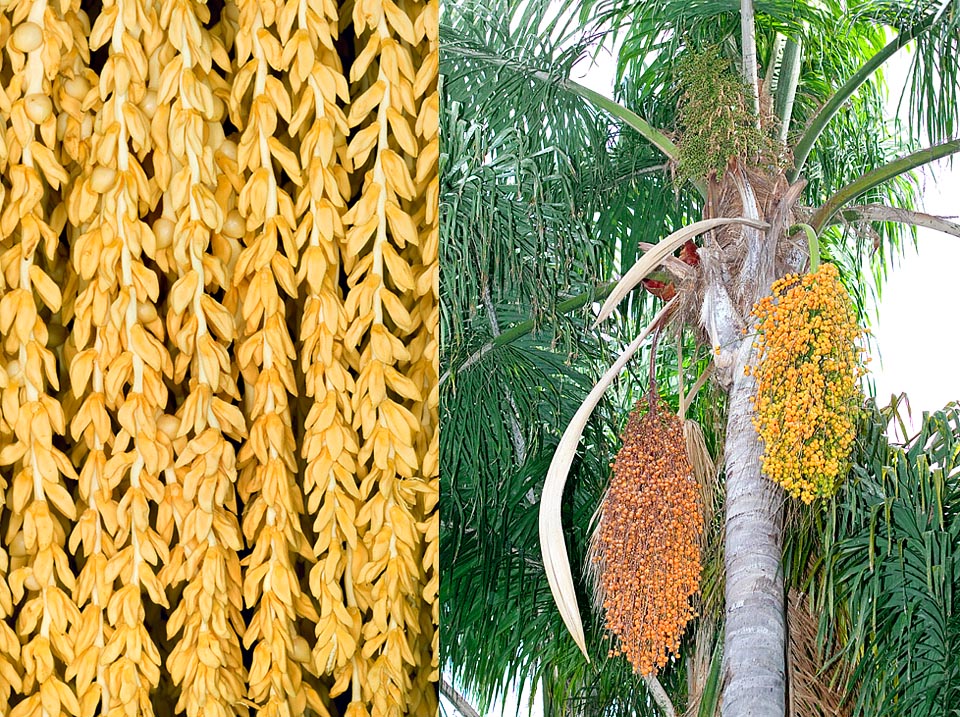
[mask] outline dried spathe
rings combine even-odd
[[[624,654],[636,670],[646,676],[657,673],[679,649],[680,640],[690,619],[695,615],[691,599],[699,590],[701,572],[700,539],[704,527],[698,487],[687,455],[682,423],[662,400],[650,405],[644,401],[634,409],[622,436],[623,444],[615,459],[610,485],[601,506],[601,518],[593,554],[598,568],[598,593],[602,598],[607,628],[616,638],[611,654]]]
[[[33,0],[7,3],[0,15],[0,173],[0,465],[0,713],[17,715],[152,715],[161,705],[186,715],[435,715],[438,647],[437,394],[438,271],[437,4],[433,3],[228,2],[220,8],[199,2]]]

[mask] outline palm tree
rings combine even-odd
[[[959,151],[957,96],[960,2],[937,2],[687,0],[662,3],[592,0],[576,16],[545,1],[486,0],[449,5],[441,21],[443,86],[441,179],[443,324],[441,406],[443,612],[445,662],[485,707],[498,690],[517,680],[543,685],[551,713],[641,714],[684,706],[694,714],[713,714],[721,690],[722,715],[783,716],[804,698],[800,653],[823,669],[823,652],[798,643],[797,600],[787,609],[788,589],[814,594],[820,612],[819,646],[825,650],[856,637],[829,668],[850,709],[911,704],[902,671],[871,669],[863,645],[885,638],[901,669],[916,669],[914,643],[890,643],[896,618],[882,630],[851,617],[869,602],[863,552],[837,551],[862,539],[863,507],[900,501],[897,485],[885,483],[875,456],[906,464],[903,481],[935,485],[955,477],[941,459],[932,478],[930,437],[949,445],[957,422],[932,418],[900,458],[876,427],[893,416],[875,411],[861,433],[851,477],[836,498],[806,510],[790,505],[760,470],[760,446],[750,421],[752,339],[742,337],[751,308],[777,278],[825,257],[838,265],[864,319],[872,303],[870,273],[882,277],[912,224],[958,232],[955,224],[914,212],[913,169]],[[646,391],[644,371],[604,392],[638,350],[663,394],[702,425],[710,455],[723,457],[720,480],[704,482],[705,495],[720,508],[707,526],[700,617],[685,640],[681,658],[641,691],[624,660],[605,658],[601,615],[579,609],[590,602],[582,570],[594,512],[604,489],[617,433],[630,406]],[[884,119],[882,65],[907,43],[913,43],[908,128],[891,131]],[[616,39],[619,83],[613,100],[568,80],[572,66],[602,39]],[[670,316],[675,342],[658,350],[644,344],[644,334]],[[673,251],[699,236],[695,270],[673,258]],[[595,302],[604,302],[600,339],[590,325]],[[959,628],[944,618],[939,655]],[[950,519],[957,500],[941,491],[937,499]],[[883,517],[891,539],[905,522]],[[830,685],[807,689],[824,705]],[[930,614],[950,614],[941,595]],[[951,553],[943,547],[933,563],[948,565]],[[943,690],[958,686],[947,665]],[[574,640],[561,639],[560,616]]]

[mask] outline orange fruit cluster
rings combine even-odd
[[[624,654],[636,670],[644,675],[654,674],[678,653],[680,641],[688,622],[696,614],[690,600],[699,590],[701,574],[699,539],[704,528],[698,488],[687,454],[681,420],[660,400],[647,410],[647,401],[641,401],[632,413],[622,437],[623,444],[613,464],[613,478],[602,505],[596,557],[607,628],[617,639],[610,656]]]
[[[855,421],[863,399],[857,382],[865,372],[864,349],[858,345],[865,332],[858,326],[853,306],[834,265],[824,264],[815,272],[804,275],[790,274],[774,283],[770,295],[755,304],[752,314],[756,317],[758,362],[752,369],[757,384],[753,422],[764,445],[762,464],[763,472],[793,496],[808,504],[818,497],[828,497],[834,494],[848,467],[848,459],[855,436]]]

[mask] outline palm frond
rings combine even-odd
[[[545,147],[519,127],[505,126],[492,131],[461,115],[462,106],[453,101],[446,103],[441,116],[441,131],[445,137],[441,160],[441,231],[444,236],[459,236],[459,242],[443,242],[441,248],[441,280],[446,292],[442,328],[453,346],[463,341],[463,319],[476,313],[482,286],[489,282],[495,302],[529,307],[535,315],[551,314],[557,296],[549,288],[565,282],[575,269],[588,281],[598,260],[596,243],[591,240],[586,217],[576,208],[579,176],[567,154],[553,147]]]
[[[948,714],[960,701],[960,666],[955,658],[960,644],[960,620],[954,607],[954,596],[960,587],[960,576],[955,568],[960,551],[960,409],[954,404],[924,417],[920,433],[904,446],[890,445],[885,432],[896,410],[870,407],[862,423],[853,473],[827,511],[823,567],[818,571],[817,600],[821,612],[820,633],[822,643],[843,645],[835,658],[843,667],[844,687],[850,696],[853,714],[875,717]]]

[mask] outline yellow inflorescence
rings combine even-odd
[[[439,29],[437,0],[231,0],[209,4],[201,0],[7,0],[0,5],[0,713],[12,717],[249,717],[434,717],[438,708],[439,614],[438,338],[439,334]]]
[[[825,263],[818,271],[802,276],[789,274],[773,284],[771,295],[756,303],[753,313],[757,321],[757,365],[751,369],[757,384],[754,424],[764,445],[762,464],[764,473],[794,497],[809,503],[816,498],[833,495],[847,468],[847,460],[855,435],[855,420],[860,400],[858,380],[864,372],[863,350],[857,344],[863,333],[858,326],[850,298],[841,283],[835,266]]]
[[[695,614],[690,598],[699,591],[701,573],[699,539],[704,527],[697,484],[687,455],[682,423],[663,402],[648,411],[644,402],[633,411],[623,435],[623,444],[615,460],[610,487],[602,505],[596,558],[608,629],[619,639],[611,655],[624,654],[637,672],[652,675],[678,653],[680,640],[689,621]]]

